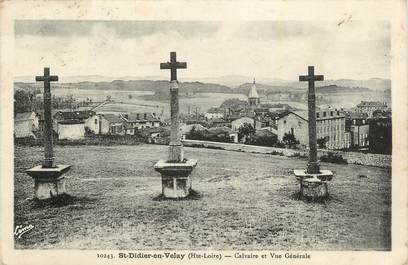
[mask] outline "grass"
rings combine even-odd
[[[15,225],[35,225],[33,229],[14,241],[17,249],[41,248],[46,249],[137,249],[141,250],[170,249],[192,249],[299,250],[389,250],[391,246],[390,230],[391,182],[391,170],[357,165],[343,165],[322,163],[322,168],[332,169],[336,174],[329,184],[330,199],[317,203],[303,201],[298,198],[299,185],[291,173],[293,169],[305,168],[306,161],[294,158],[207,149],[185,148],[185,157],[198,159],[198,164],[192,176],[194,192],[189,200],[162,200],[160,175],[153,168],[154,163],[166,157],[167,146],[141,144],[136,146],[56,146],[57,164],[72,164],[72,168],[66,175],[66,187],[69,195],[57,202],[48,201],[40,202],[30,199],[33,194],[33,181],[23,171],[40,163],[42,158],[42,148],[16,146],[15,151]]]

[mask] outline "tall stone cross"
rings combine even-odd
[[[176,57],[176,52],[170,52],[170,62],[160,64],[160,69],[171,69],[170,86],[170,93],[171,97],[170,101],[171,123],[171,128],[169,149],[169,153],[168,162],[181,162],[184,160],[181,140],[179,126],[179,111],[178,88],[179,88],[177,78],[177,69],[183,69],[187,68],[187,62],[177,62]]]
[[[308,75],[299,76],[299,81],[308,81],[308,117],[309,123],[308,121],[309,143],[309,162],[307,168],[307,174],[318,174],[320,171],[319,165],[317,161],[317,147],[316,124],[316,106],[315,85],[315,81],[324,81],[324,75],[314,75],[314,66],[308,66]]]
[[[50,71],[49,68],[44,68],[44,76],[36,76],[36,81],[40,81],[44,82],[44,160],[42,166],[44,168],[51,168],[55,167],[53,149],[53,131],[52,127],[51,104],[51,97],[50,82],[54,81],[58,81],[58,76],[54,75],[50,75]]]

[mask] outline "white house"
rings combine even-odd
[[[101,134],[101,119],[100,115],[93,115],[88,118],[84,120],[85,124],[85,126],[87,129],[95,134]]]
[[[210,108],[206,113],[205,111],[204,116],[206,120],[217,119],[222,119],[224,116],[224,111],[222,109],[216,108]]]
[[[29,137],[35,137],[34,133],[33,132],[38,130],[39,128],[39,116],[34,112],[25,112],[23,113],[17,113],[14,119],[14,134],[16,138]]]
[[[249,117],[243,117],[236,119],[231,122],[231,129],[236,132],[237,132],[242,125],[246,123],[251,124],[255,129],[255,124],[254,119],[253,119]]]
[[[58,139],[68,139],[72,140],[83,139],[85,136],[85,123],[84,121],[72,120],[65,120],[67,121],[62,121],[58,122]]]
[[[300,145],[308,145],[308,121],[302,116],[304,115],[299,115],[293,112],[285,112],[278,116],[277,121],[277,136],[279,141],[282,141],[285,134],[293,134],[298,141]]]

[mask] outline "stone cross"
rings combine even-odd
[[[40,81],[44,82],[44,141],[44,160],[42,166],[44,168],[51,168],[55,167],[54,161],[53,146],[53,131],[52,127],[51,104],[51,99],[50,82],[54,81],[58,81],[58,76],[54,75],[50,75],[50,71],[49,68],[44,68],[44,76],[36,76],[36,81]]]
[[[170,88],[170,93],[171,97],[170,101],[171,123],[171,128],[169,149],[169,153],[168,162],[182,162],[184,158],[183,157],[183,153],[181,141],[180,137],[179,120],[179,109],[178,90],[179,88],[177,78],[177,69],[183,69],[187,68],[186,62],[177,62],[176,57],[176,52],[170,52],[170,62],[160,64],[160,69],[171,69]]]
[[[320,169],[317,160],[317,147],[316,124],[316,105],[315,86],[314,81],[324,81],[324,75],[314,75],[314,66],[308,66],[308,75],[299,76],[299,81],[308,81],[308,117],[309,123],[308,121],[309,143],[309,162],[307,168],[307,174],[316,174],[320,173]]]
[[[186,62],[177,62],[176,57],[176,52],[170,52],[170,62],[160,64],[160,69],[170,69],[171,71],[171,77],[170,81],[177,81],[177,69],[186,69],[187,67],[187,66]]]

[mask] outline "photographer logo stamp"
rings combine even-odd
[[[24,225],[26,226],[21,225],[17,225],[14,230],[14,236],[18,239],[20,239],[24,234],[28,232],[34,228],[34,225],[30,224],[28,225]]]

